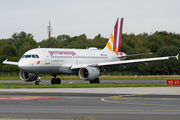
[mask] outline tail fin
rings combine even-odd
[[[121,52],[121,46],[122,34],[123,22],[123,18],[121,18],[120,27],[118,27],[119,18],[117,18],[117,22],[116,23],[109,39],[104,49],[102,50],[109,50],[115,52]]]

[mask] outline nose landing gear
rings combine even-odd
[[[36,81],[35,80],[35,85],[37,85],[42,84],[42,83],[40,79],[39,74]]]

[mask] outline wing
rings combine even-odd
[[[5,59],[7,60],[3,61],[3,64],[7,64],[14,65],[18,65],[18,62],[6,61],[9,59]]]
[[[129,57],[140,56],[150,54],[154,54],[152,53],[142,53],[140,54],[134,54],[121,56],[118,56],[118,58],[122,58],[127,57],[125,58]]]
[[[94,66],[98,67],[105,66],[120,65],[136,64],[143,63],[151,62],[161,60],[165,60],[171,58],[177,58],[178,61],[178,58],[179,54],[176,56],[162,57],[153,58],[139,59],[129,60],[117,61],[107,62],[103,62],[95,64],[75,64],[71,66],[71,69],[77,69],[88,66]]]

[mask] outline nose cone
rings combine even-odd
[[[26,69],[28,65],[28,62],[24,59],[22,59],[20,60],[18,65],[19,69],[23,70],[27,70]]]

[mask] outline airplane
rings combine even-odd
[[[148,65],[147,61],[148,62],[151,62],[159,60],[165,60],[171,58],[175,58],[178,60],[179,53],[177,56],[160,57],[140,59],[124,60],[128,57],[138,56],[142,55],[151,54],[153,53],[147,53],[127,55],[121,51],[122,30],[123,28],[123,18],[119,19],[118,17],[114,27],[109,39],[104,49],[100,50],[94,47],[91,47],[87,49],[72,49],[50,48],[38,48],[32,49],[24,53],[23,57],[18,61],[20,62],[7,61],[7,58],[2,64],[18,65],[19,69],[21,70],[19,74],[21,79],[27,82],[35,81],[35,85],[41,84],[40,76],[41,78],[42,74],[50,74],[54,77],[51,80],[51,84],[61,84],[61,80],[60,78],[56,78],[57,75],[64,74],[70,74],[68,75],[74,74],[79,75],[80,78],[85,81],[89,81],[91,83],[100,83],[100,81],[98,77],[100,76],[102,71],[107,69],[108,68],[116,66],[120,66],[126,69],[126,65],[144,63],[142,64]]]

